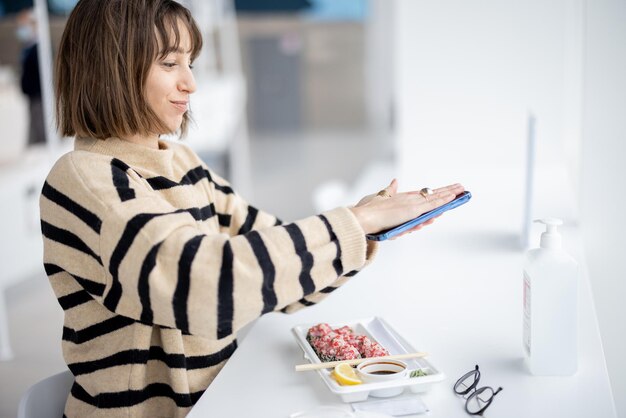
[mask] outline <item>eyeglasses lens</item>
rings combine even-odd
[[[475,386],[480,375],[477,371],[473,371],[468,373],[459,379],[455,385],[454,389],[457,394],[464,395],[468,393]]]
[[[466,406],[467,410],[470,414],[474,414],[478,413],[489,405],[494,395],[494,390],[490,387],[482,387],[477,390],[467,399]]]

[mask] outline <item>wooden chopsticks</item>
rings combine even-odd
[[[429,353],[421,352],[416,352],[414,353],[409,353],[396,355],[392,355],[380,357],[363,358],[351,360],[333,361],[329,362],[300,364],[295,366],[295,371],[309,371],[329,368],[333,368],[338,365],[344,363],[352,366],[360,364],[361,362],[373,360],[396,360],[426,357]]]

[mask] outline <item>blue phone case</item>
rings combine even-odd
[[[444,212],[457,207],[465,203],[470,200],[472,195],[468,190],[459,195],[452,201],[448,203],[423,214],[416,218],[395,227],[391,229],[374,234],[367,234],[366,237],[368,240],[383,241],[393,237],[402,233]]]

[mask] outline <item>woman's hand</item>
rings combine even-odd
[[[424,197],[419,191],[397,193],[397,182],[395,178],[385,189],[387,196],[376,194],[369,195],[360,200],[358,204],[351,209],[366,234],[376,233],[394,227],[410,220],[453,200],[456,196],[464,191],[463,185],[457,184],[451,185],[433,190],[433,194]],[[421,229],[425,225],[433,224],[434,218],[407,231],[399,236]]]

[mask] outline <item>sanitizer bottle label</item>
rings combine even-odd
[[[524,270],[523,291],[523,341],[524,347],[528,356],[530,356],[531,350],[531,303],[530,280],[526,272]]]

